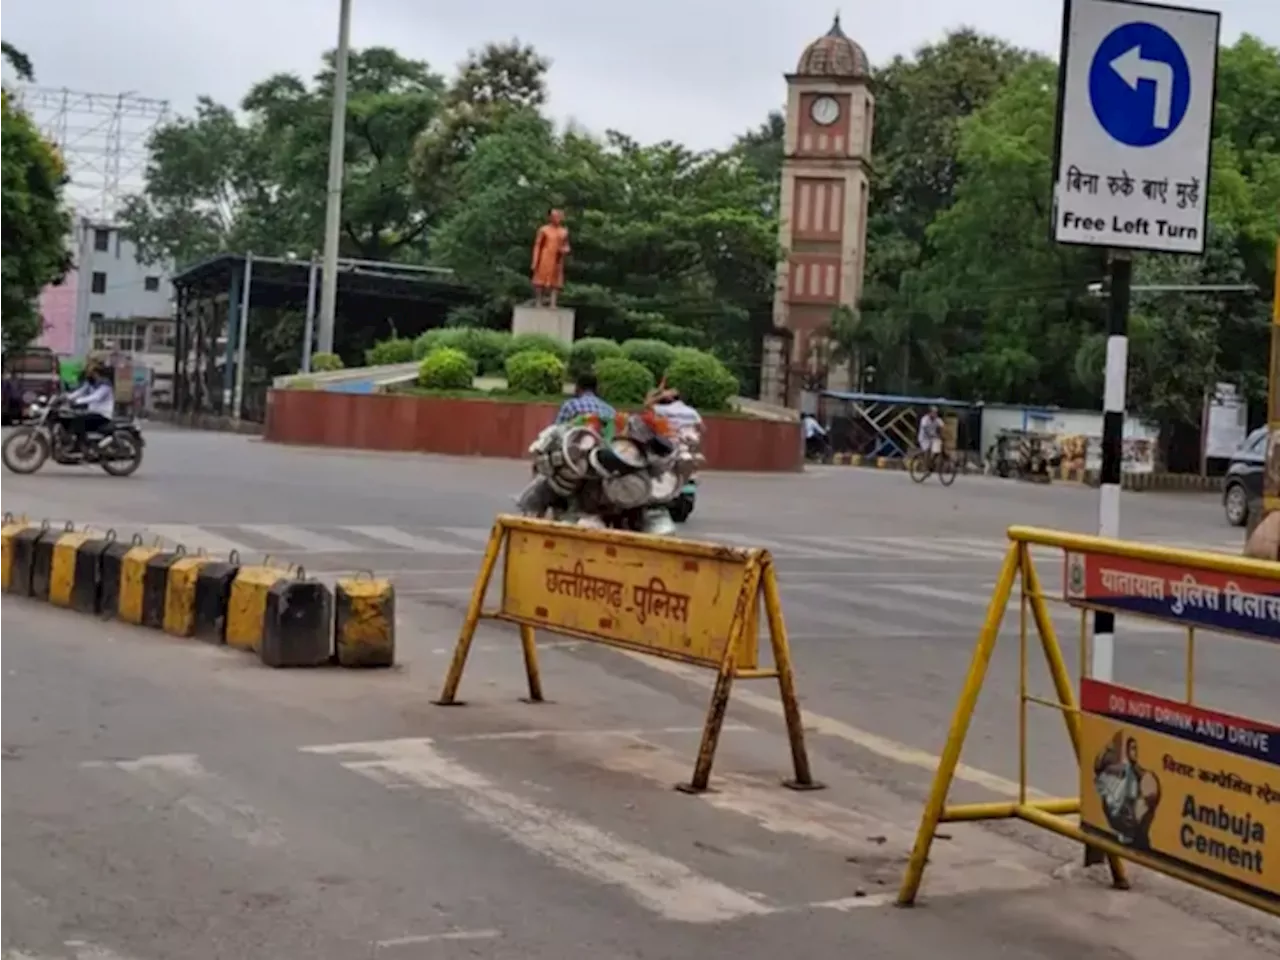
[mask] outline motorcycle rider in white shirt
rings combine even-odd
[[[114,415],[114,387],[97,368],[90,368],[86,373],[84,382],[66,398],[71,407],[71,415],[68,419],[68,425],[79,446],[84,447],[88,433],[107,433]]]

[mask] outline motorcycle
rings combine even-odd
[[[696,468],[704,459],[701,450],[701,428],[687,426],[680,429],[677,434],[677,447],[679,455],[688,457],[693,461],[692,468],[677,497],[669,504],[668,509],[672,520],[677,523],[685,523],[695,508],[698,482]]]
[[[81,439],[71,428],[70,422],[74,416],[64,398],[39,396],[29,407],[27,420],[5,438],[1,452],[4,466],[13,473],[27,475],[38,472],[51,457],[57,463],[67,465],[98,465],[110,476],[125,477],[134,473],[141,465],[145,443],[136,422],[131,418],[114,419],[105,432],[86,432]]]
[[[694,437],[666,437],[655,418],[634,415],[620,418],[616,424],[602,424],[595,419],[547,427],[528,449],[534,461],[534,478],[516,500],[522,515],[549,518],[585,526],[613,528],[663,535],[674,533],[676,518],[688,519],[696,497],[694,474],[702,458],[693,445]]]
[[[1062,456],[1053,437],[1022,431],[1002,431],[986,455],[986,472],[991,475],[1031,482],[1051,483],[1052,474],[1061,464]]]

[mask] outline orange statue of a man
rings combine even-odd
[[[558,294],[564,285],[564,262],[571,251],[568,228],[564,224],[563,211],[552,209],[548,221],[538,229],[534,242],[531,269],[536,305],[556,308]]]

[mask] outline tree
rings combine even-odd
[[[0,208],[3,240],[2,279],[3,351],[21,349],[39,336],[43,325],[38,311],[38,297],[43,287],[61,281],[72,264],[67,244],[72,222],[62,197],[68,174],[55,148],[42,138],[29,117],[11,104],[7,90],[2,93],[2,130],[0,134],[2,193]]]
[[[414,140],[439,112],[445,82],[423,62],[405,58],[389,48],[375,47],[349,53],[342,221],[342,254],[367,259],[404,259],[422,262],[426,257],[426,234],[435,210],[414,195],[408,169]],[[272,146],[263,153],[263,168],[275,189],[271,197],[257,197],[274,213],[285,213],[278,235],[269,234],[257,243],[274,242],[302,252],[320,246],[323,237],[333,82],[333,53],[329,54],[310,88],[294,75],[280,73],[254,85],[241,104],[259,137]]]
[[[144,261],[185,265],[232,247],[245,212],[254,199],[269,196],[271,190],[263,169],[265,145],[256,130],[240,125],[233,111],[203,96],[197,100],[194,118],[181,118],[158,129],[150,139],[145,192],[127,198],[120,218]]]
[[[19,79],[28,82],[33,82],[35,78],[33,66],[28,56],[23,52],[7,41],[0,41],[0,54],[13,68]]]
[[[643,146],[616,132],[600,140],[573,132],[557,137],[543,118],[527,112],[510,114],[498,131],[481,139],[470,159],[460,169],[456,187],[459,200],[435,233],[441,261],[486,294],[499,317],[510,304],[528,297],[529,248],[535,231],[553,205],[568,212],[573,245],[564,300],[577,308],[580,333],[611,338],[657,337],[681,344],[714,347],[728,361],[749,368],[770,315],[776,255],[776,225],[768,212],[774,187],[733,153],[698,154],[672,143]]]
[[[513,40],[502,44],[488,44],[478,51],[472,51],[461,65],[457,76],[449,87],[441,110],[421,132],[414,146],[411,169],[420,195],[428,203],[439,204],[456,195],[452,191],[462,165],[468,161],[483,138],[500,131],[512,117],[521,115],[536,116],[546,101],[546,75],[551,63],[531,46]]]
[[[959,126],[956,148],[957,175],[951,205],[936,216],[926,231],[927,260],[903,275],[898,309],[907,308],[927,389],[967,399],[1066,404],[1081,398],[1068,370],[1057,358],[1073,354],[1083,330],[1101,321],[1100,307],[1087,294],[1087,283],[1102,275],[1102,256],[1054,244],[1048,236],[1056,67],[1039,59],[1021,68],[988,103]]]

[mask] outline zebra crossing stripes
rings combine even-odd
[[[144,542],[172,546],[180,544],[190,551],[201,550],[212,556],[224,556],[233,551],[245,557],[267,554],[275,556],[360,554],[433,556],[461,558],[481,554],[491,532],[490,526],[447,526],[245,523],[178,524],[122,521],[90,523],[92,529],[113,529],[122,540],[138,534]],[[679,531],[684,538],[768,549],[776,558],[800,561],[868,561],[885,563],[942,565],[951,564],[995,565],[1006,552],[1009,542],[999,537],[853,535],[848,536],[789,533],[756,534],[742,531],[704,530],[695,525]],[[1033,557],[1041,564],[1061,563],[1062,551],[1055,548],[1032,546]],[[1241,545],[1224,541],[1210,544],[1182,545],[1207,550],[1238,553]]]

